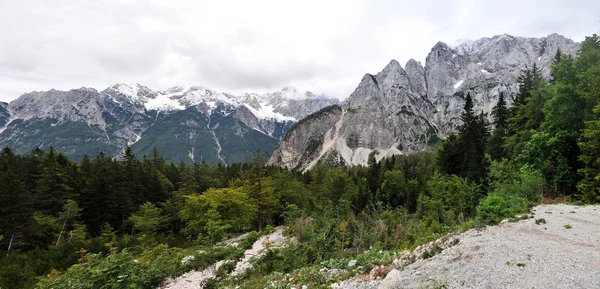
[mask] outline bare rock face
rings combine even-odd
[[[2,102],[0,102],[0,132],[4,126],[5,127],[8,122],[9,121],[11,116],[7,108],[8,107],[8,103]]]
[[[558,48],[564,53],[574,55],[579,49],[579,44],[556,33],[542,38],[528,38],[503,35],[466,42],[454,47],[441,42],[437,43],[428,55],[424,66],[411,58],[403,68],[393,59],[378,75],[366,74],[342,107],[341,119],[329,128],[335,137],[330,140],[331,145],[322,148],[328,151],[314,155],[315,159],[305,159],[299,164],[295,158],[279,159],[278,155],[301,155],[302,151],[294,152],[281,150],[290,149],[301,149],[301,146],[279,146],[277,153],[272,156],[269,163],[292,168],[300,165],[299,169],[309,169],[319,162],[337,160],[339,164],[364,165],[371,159],[379,160],[386,156],[416,152],[431,149],[435,143],[457,129],[466,96],[469,92],[474,100],[475,110],[490,114],[492,107],[496,104],[500,93],[504,91],[510,105],[518,89],[517,79],[523,70],[534,65],[541,69],[542,76],[549,78],[551,64]],[[319,126],[319,132],[312,133],[310,129],[300,129],[310,124],[299,122],[297,129],[307,134],[287,134],[280,143],[298,143],[293,138],[306,140],[319,135],[325,128]]]
[[[339,127],[339,122],[342,117],[342,108],[334,104],[308,116],[290,128],[277,146],[269,159],[268,164],[281,166],[290,169],[301,168],[309,166],[312,161],[322,158],[322,153],[327,152],[330,146],[332,145],[331,140],[336,138]]]

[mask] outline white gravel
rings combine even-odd
[[[458,244],[429,259],[420,259],[405,267],[391,270],[384,280],[361,281],[357,280],[348,280],[339,284],[343,288],[426,288],[435,284],[445,285],[449,288],[600,288],[600,206],[573,206],[561,205],[540,205],[534,209],[534,218],[513,223],[505,221],[499,225],[479,230],[473,229],[456,236],[460,240]],[[535,219],[545,219],[546,224],[536,224]],[[566,224],[572,228],[565,228]]]

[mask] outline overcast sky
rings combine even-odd
[[[393,58],[403,64],[411,57],[422,62],[437,40],[451,44],[464,39],[476,39],[506,33],[518,36],[541,37],[556,32],[577,41],[600,30],[600,1],[507,0],[501,1],[460,0],[452,1],[338,0],[265,1],[259,0],[197,0],[193,1],[159,0],[0,0],[0,100],[9,101],[28,91],[56,89],[66,90],[84,86],[102,89],[116,82],[141,83],[153,89],[163,89],[177,85],[199,85],[226,92],[261,92],[278,90],[285,86],[291,86],[344,99],[354,90],[364,73],[377,73]]]

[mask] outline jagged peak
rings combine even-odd
[[[437,50],[447,50],[452,48],[447,44],[444,42],[440,41],[436,43],[432,49],[432,51]]]
[[[408,60],[405,66],[405,70],[413,69],[417,68],[416,69],[422,70],[423,69],[423,65],[419,62],[412,58]]]
[[[396,59],[392,59],[385,67],[383,70],[384,71],[389,71],[402,70],[402,67]]]
[[[361,80],[359,86],[362,86],[370,84],[378,85],[378,82],[375,76],[369,73],[366,73]]]

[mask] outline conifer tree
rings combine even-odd
[[[501,92],[497,103],[492,110],[492,113],[494,129],[493,132],[488,141],[486,149],[488,154],[490,155],[493,160],[499,160],[503,158],[508,157],[504,149],[505,138],[508,136],[508,120],[510,112],[506,105],[506,101],[503,92]]]
[[[485,151],[487,135],[487,123],[486,118],[483,112],[479,115],[475,115],[473,101],[471,95],[467,94],[463,111],[461,115],[462,124],[459,128],[457,135],[450,135],[443,145],[441,150],[438,153],[438,160],[443,171],[448,174],[452,174],[469,179],[471,181],[479,183],[483,182],[487,173],[487,166],[485,162]]]

